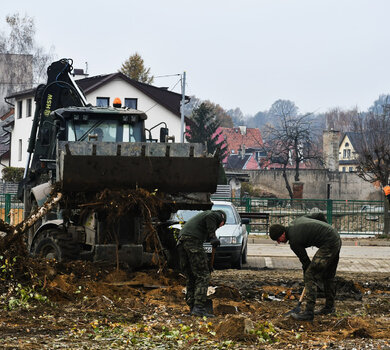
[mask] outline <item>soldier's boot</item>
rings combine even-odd
[[[203,305],[194,305],[194,306],[191,312],[191,315],[203,317],[214,317],[214,315],[210,313],[208,313]]]
[[[325,305],[324,307],[320,309],[315,311],[314,314],[315,315],[323,315],[334,314],[335,312],[335,307],[330,307]]]
[[[335,299],[336,291],[334,279],[324,280],[324,290],[326,299],[325,306],[319,310],[315,311],[314,314],[317,315],[326,315],[335,313],[334,301]]]

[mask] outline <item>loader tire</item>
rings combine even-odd
[[[34,257],[41,257],[45,259],[55,259],[60,262],[74,260],[79,258],[80,248],[78,243],[73,241],[71,235],[61,230],[57,229],[49,229],[42,232],[35,240],[31,248],[31,252]]]

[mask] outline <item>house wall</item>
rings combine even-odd
[[[254,154],[252,154],[245,166],[246,169],[249,170],[255,170],[259,169],[259,165],[255,158],[254,159]]]
[[[165,122],[169,129],[169,136],[174,135],[175,137],[175,142],[180,142],[180,117],[179,117],[159,104],[154,100],[123,80],[119,78],[112,81],[105,86],[99,88],[86,96],[88,101],[93,105],[96,105],[96,97],[110,97],[110,103],[111,107],[115,97],[119,97],[123,104],[125,98],[134,98],[138,99],[137,109],[145,112],[148,117],[144,125],[149,129],[161,122]],[[162,125],[152,130],[152,137],[159,139],[159,131]]]
[[[310,199],[327,199],[327,194],[328,184],[330,184],[330,199],[374,200],[380,200],[382,197],[382,191],[371,184],[361,179],[354,173],[331,172],[327,170],[302,170],[300,172],[300,182],[304,183],[303,194],[303,198]],[[280,198],[289,198],[288,192],[286,188],[282,170],[280,169],[268,170],[246,171],[250,176],[250,182],[253,186],[273,193]],[[291,186],[293,185],[295,172],[294,170],[288,170],[287,175]]]
[[[333,130],[323,130],[323,156],[325,164],[325,168],[326,168],[332,171],[337,171],[339,167],[338,158],[339,160],[339,144],[340,132]]]
[[[357,158],[356,153],[348,136],[346,135],[340,144],[339,151],[339,161],[351,161]],[[344,162],[343,164],[339,164],[339,166],[338,170],[341,172],[345,172],[356,171],[357,164],[349,164]]]
[[[27,149],[30,136],[34,113],[35,113],[35,103],[32,95],[22,99],[17,99],[15,102],[14,128],[13,128],[11,136],[11,167],[25,167],[27,160]],[[28,98],[32,100],[31,115],[27,117],[27,102]],[[20,100],[22,104],[21,116],[19,119],[20,107]]]
[[[180,142],[180,118],[137,89],[120,79],[116,79],[105,86],[94,91],[86,96],[87,102],[96,105],[96,97],[109,97],[111,107],[115,97],[119,97],[124,104],[124,98],[138,98],[138,109],[143,111],[147,114],[148,118],[145,122],[146,128],[150,128],[161,122],[165,122],[169,129],[169,136],[175,135],[175,142]],[[33,116],[35,112],[35,104],[33,96],[29,96],[22,99],[15,100],[15,123],[11,138],[11,166],[18,167],[25,167],[27,160],[27,149],[33,120]],[[31,117],[26,115],[27,98],[32,98],[32,108]],[[158,139],[161,125],[152,130],[152,137]],[[18,118],[20,105],[18,101],[22,101],[22,111],[21,118]]]

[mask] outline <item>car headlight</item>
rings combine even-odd
[[[221,243],[221,245],[228,244],[237,244],[237,237],[235,236],[222,236],[224,237],[219,237],[219,239]]]

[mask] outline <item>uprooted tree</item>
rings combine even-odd
[[[311,114],[299,115],[298,109],[293,102],[286,100],[278,100],[272,106],[269,112],[273,117],[274,121],[274,125],[268,124],[264,129],[264,146],[269,163],[280,164],[282,168],[284,180],[291,199],[293,198],[293,192],[287,176],[287,168],[292,167],[295,169],[295,174],[294,179],[297,183],[300,179],[299,169],[302,164],[321,160],[321,153],[318,140],[318,134],[315,129],[314,124],[311,118]]]
[[[382,188],[389,183],[390,169],[390,104],[387,103],[380,108],[371,109],[368,113],[360,115],[354,122],[354,129],[360,136],[355,146],[357,165],[357,175],[367,182],[374,183],[379,183]],[[385,220],[384,233],[388,234],[390,228],[388,210],[388,202],[384,199],[385,215]]]

